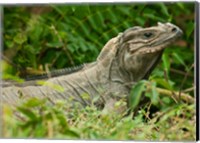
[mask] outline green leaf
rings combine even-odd
[[[77,22],[78,27],[77,25],[78,29],[80,28],[82,30],[83,34],[87,35],[85,36],[90,36],[90,34],[89,29],[85,26],[87,25],[82,23],[84,22],[79,19],[75,17],[72,17],[72,19],[76,24]]]
[[[29,45],[25,45],[24,48],[24,50],[28,52],[28,53],[32,55],[35,54],[36,54],[36,50],[33,46]]]
[[[129,22],[125,21],[123,23],[123,27],[127,28],[131,27],[130,26]]]
[[[8,48],[10,48],[14,47],[14,42],[9,40],[6,40],[5,38],[5,43]]]
[[[65,88],[64,90],[64,87],[60,86],[62,85],[51,83],[53,82],[45,81],[39,80],[41,81],[37,81],[37,82],[38,85],[42,85],[50,87],[55,90],[59,92],[64,92]]]
[[[155,14],[149,13],[144,13],[143,16],[147,18],[149,18],[153,20],[156,20],[161,22],[165,22],[165,20],[164,19],[154,15]]]
[[[9,63],[4,60],[1,60],[0,63],[2,69],[3,75],[6,73],[11,73],[9,74],[13,73],[13,68]]]
[[[87,45],[82,42],[81,44],[80,42],[80,46],[84,53],[85,52],[89,49],[88,48]]]
[[[22,34],[23,33],[18,33],[14,38],[13,40],[18,44],[20,44],[20,45],[27,41],[27,39],[26,35]]]
[[[154,78],[153,80],[158,84],[162,86],[167,89],[171,90],[174,88],[172,88],[174,84],[172,81],[167,82],[164,78]]]
[[[112,23],[116,23],[117,22],[117,18],[115,14],[113,13],[112,9],[107,9],[106,13],[107,13],[106,17],[107,15],[111,20]]]
[[[190,22],[189,21],[187,25],[186,34],[187,38],[189,38],[194,30],[194,23],[195,22],[191,21]]]
[[[170,64],[169,54],[168,53],[164,53],[162,57],[163,64],[164,66],[165,71],[166,69],[166,71],[168,75],[170,68],[170,66],[171,62]]]
[[[23,106],[31,108],[34,107],[40,106],[44,104],[46,100],[44,99],[33,98],[35,97],[31,98],[23,104]]]
[[[142,26],[144,25],[145,21],[146,20],[140,17],[136,17],[135,20],[135,22],[136,20],[138,24]]]
[[[173,52],[172,54],[174,58],[188,70],[189,69],[185,63],[183,57],[182,57],[177,53]]]
[[[89,18],[88,16],[88,21],[89,21],[93,29],[98,29],[96,23],[95,24],[95,20],[91,15]]]
[[[126,105],[127,104],[124,100],[121,100],[117,101],[114,105],[114,107],[118,108]]]
[[[57,119],[58,119],[61,126],[65,127],[65,129],[68,129],[69,128],[68,125],[67,121],[64,115],[65,114],[58,113],[57,115],[56,113]]]
[[[81,94],[81,97],[86,100],[89,100],[90,99],[90,95],[86,93],[82,93],[84,94]]]
[[[17,110],[21,112],[22,114],[23,112],[23,116],[24,115],[30,119],[33,120],[37,118],[36,114],[31,110],[26,108],[27,107],[17,107]]]
[[[41,123],[43,122],[37,122],[35,129],[33,131],[34,135],[36,138],[40,138],[44,137],[47,131],[47,127],[46,129],[43,124]]]
[[[18,82],[18,83],[22,83],[26,81],[25,80],[20,78],[17,76],[7,73],[3,73],[2,79],[8,80],[12,80]]]
[[[164,15],[169,16],[168,10],[165,4],[161,3],[162,4],[159,4],[161,10],[163,14],[166,14]]]
[[[46,46],[54,48],[58,48],[63,46],[63,43],[61,42],[50,42],[46,44]]]
[[[170,104],[171,100],[171,98],[169,97],[163,97],[162,100],[165,104]]]
[[[64,17],[63,9],[60,9],[62,8],[56,5],[51,5],[51,6],[54,10],[56,12],[60,15]]]
[[[177,2],[179,3],[176,3],[178,7],[182,9],[183,11],[185,8],[185,7],[183,3]]]
[[[151,92],[152,94],[151,100],[152,104],[157,105],[158,103],[159,96],[157,95],[159,95],[156,89],[156,83],[154,82],[152,82]]]
[[[131,90],[129,98],[129,105],[132,111],[133,110],[134,110],[138,104],[140,100],[140,98],[142,94],[145,90],[145,87],[146,81],[142,80],[140,81],[134,85],[134,86]]]
[[[70,129],[71,130],[68,129],[66,130],[65,130],[64,134],[69,135],[67,136],[79,138],[80,136],[78,133]]]
[[[130,7],[125,7],[127,8],[123,7],[117,7],[118,10],[125,15],[129,15],[130,13]],[[110,11],[112,12],[110,13],[113,13],[112,9],[108,9]],[[117,16],[116,19],[117,21]]]
[[[103,27],[105,27],[104,21],[104,17],[102,13],[98,11],[96,16],[97,16],[98,21],[97,22]]]

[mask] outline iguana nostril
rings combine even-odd
[[[173,29],[172,27],[172,32],[176,32],[177,30],[178,29],[174,27]]]

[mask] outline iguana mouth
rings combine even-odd
[[[146,54],[158,52],[166,48],[169,44],[173,43],[176,39],[177,38],[173,37],[171,38],[166,40],[160,41],[160,42],[153,45],[148,46],[148,48],[144,48],[138,51],[138,52],[142,54]]]

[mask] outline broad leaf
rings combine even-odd
[[[134,86],[131,90],[129,98],[129,105],[132,111],[133,110],[137,107],[137,106],[143,93],[145,90],[145,85],[146,81],[143,80],[139,82],[135,85]]]
[[[36,114],[31,110],[24,107],[17,107],[18,111],[20,111],[20,112],[24,114],[22,115],[24,115],[30,119],[33,120],[37,118]]]
[[[169,73],[170,67],[170,63],[169,54],[168,53],[164,53],[162,57],[163,64],[164,66],[165,71],[166,69],[167,75]]]
[[[21,45],[22,44],[27,41],[27,38],[25,34],[19,33],[14,37],[14,40],[16,43]]]

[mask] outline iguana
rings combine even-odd
[[[15,105],[19,102],[23,101],[30,97],[46,98],[47,97],[53,105],[58,100],[65,100],[72,104],[72,106],[77,103],[84,107],[93,104],[102,109],[107,108],[112,109],[116,101],[123,99],[127,102],[128,97],[132,86],[139,81],[143,79],[147,79],[152,70],[154,69],[160,59],[164,49],[175,40],[182,35],[181,29],[170,23],[162,23],[158,22],[157,26],[147,28],[143,28],[139,26],[132,27],[119,34],[115,37],[109,40],[103,48],[96,60],[96,61],[83,67],[83,68],[71,74],[52,78],[49,79],[39,86],[29,86],[23,87],[13,86],[2,88],[2,93],[1,97],[3,102],[11,105]]]

